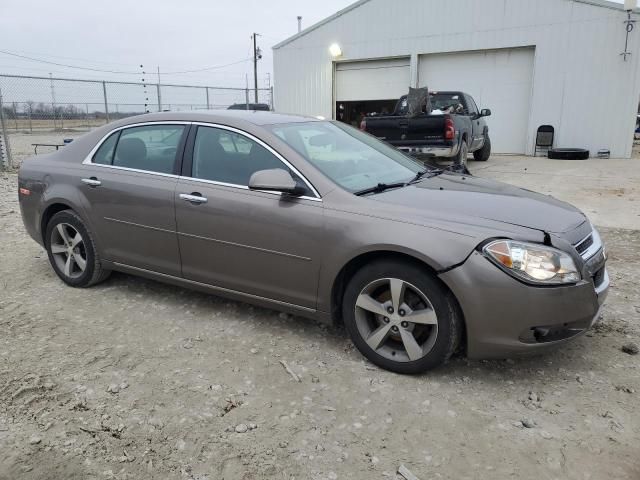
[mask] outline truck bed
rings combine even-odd
[[[444,136],[446,119],[451,119],[452,115],[430,115],[424,114],[413,118],[398,115],[367,117],[363,122],[363,129],[380,139],[387,142],[396,147],[401,148],[405,147],[409,148],[429,145],[435,147],[452,148],[454,140],[445,140]]]

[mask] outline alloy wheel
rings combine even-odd
[[[355,317],[357,329],[364,340],[371,349],[383,357],[396,362],[411,362],[419,360],[427,355],[434,346],[438,333],[438,319],[432,304],[424,293],[408,282],[395,278],[383,278],[370,283],[358,295],[355,307]]]
[[[66,223],[59,223],[52,231],[50,239],[50,250],[57,267],[67,278],[74,279],[80,277],[86,269],[87,265],[87,256],[86,249],[83,237],[76,228]]]

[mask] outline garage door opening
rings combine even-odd
[[[335,72],[335,84],[336,88],[335,97],[335,115],[336,119],[355,126],[359,125],[362,115],[375,113],[379,114],[392,112],[399,97],[407,93],[410,83],[410,58],[382,59],[336,63]]]
[[[393,113],[398,99],[389,99],[387,100],[353,101],[349,102],[336,102],[336,119],[343,122],[351,125],[355,127],[359,127],[361,121],[364,117],[374,115],[387,115]]]

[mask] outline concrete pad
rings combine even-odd
[[[633,229],[640,230],[640,159],[592,159],[581,161],[553,160],[543,157],[502,156],[495,155],[487,163],[469,161],[469,169],[476,176],[490,178],[549,195],[570,203],[584,211],[595,225],[603,227]]]

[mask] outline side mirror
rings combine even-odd
[[[480,117],[487,117],[492,115],[492,113],[490,109],[482,109],[480,113]]]
[[[283,169],[270,169],[268,170],[261,170],[252,174],[249,183],[249,188],[252,190],[275,191],[295,196],[300,196],[305,193],[305,189],[299,185],[290,174],[290,173]]]

